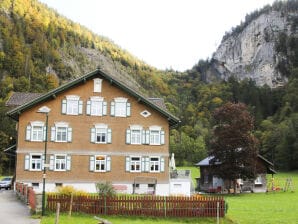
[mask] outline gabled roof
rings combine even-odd
[[[7,112],[7,115],[17,121],[18,121],[19,117],[21,113],[31,108],[37,104],[48,101],[50,99],[56,98],[56,96],[62,93],[67,90],[96,77],[100,77],[109,81],[113,85],[118,87],[132,96],[136,98],[139,102],[143,103],[148,106],[155,110],[168,119],[171,128],[175,127],[179,124],[180,120],[165,109],[165,106],[161,106],[161,100],[156,98],[148,98],[144,96],[138,92],[127,85],[120,81],[115,77],[108,74],[100,69],[97,69],[92,72],[88,73],[61,86],[57,88],[39,96],[33,97],[28,101],[13,109]]]
[[[215,164],[211,163],[210,163],[214,158],[214,156],[209,156],[199,162],[195,164],[195,165],[199,167],[204,166],[220,165],[221,163],[220,161],[216,161]],[[256,156],[263,161],[266,165],[267,169],[267,173],[271,173],[275,174],[278,173],[274,170],[273,165],[274,167],[273,163],[272,163],[268,160],[259,154]]]

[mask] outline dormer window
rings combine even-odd
[[[94,92],[99,93],[102,91],[102,79],[98,78],[94,78],[96,79],[93,79],[94,83]]]
[[[83,106],[83,101],[81,101],[79,96],[73,95],[68,95],[65,100],[64,98],[62,101],[62,114],[73,115],[77,115],[82,114]]]

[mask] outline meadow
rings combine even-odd
[[[281,189],[278,191],[270,191],[267,193],[247,193],[232,195],[224,195],[225,199],[228,203],[228,211],[226,216],[220,220],[220,224],[228,224],[232,223],[239,224],[276,224],[298,224],[298,171],[294,172],[278,173],[274,178],[275,186]],[[167,224],[175,224],[188,223],[192,224],[211,223],[216,223],[216,218],[161,218],[139,217],[104,216],[100,218],[104,218],[115,224],[125,223],[140,224],[148,224],[157,222]],[[93,216],[80,214],[75,214],[70,217],[63,213],[60,218],[60,224],[69,224],[71,223],[85,224],[99,223]],[[54,223],[55,215],[51,214],[43,218],[41,224],[47,224]],[[287,178],[292,178],[292,189],[284,190],[283,191]],[[270,180],[272,176],[268,176],[268,180]]]

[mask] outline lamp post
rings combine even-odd
[[[49,113],[51,109],[45,106],[44,106],[40,108],[39,108],[37,112],[40,113],[42,113],[46,115],[45,133],[45,138],[44,153],[43,170],[43,177],[42,175],[43,180],[43,184],[42,199],[42,216],[46,215],[45,214],[45,189],[46,173],[46,169],[47,165],[46,161],[47,155],[47,151],[48,133],[48,113]]]

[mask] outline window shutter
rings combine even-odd
[[[102,103],[102,111],[103,109],[102,114],[103,115],[107,115],[107,103],[108,102],[104,101]]]
[[[78,109],[79,109],[78,112],[79,114],[83,114],[83,102],[84,101],[80,100],[79,100],[78,104],[79,102]]]
[[[54,170],[54,162],[55,158],[54,155],[51,155],[50,158],[50,163],[49,170]]]
[[[72,142],[72,129],[70,126],[67,131],[67,140],[68,142]]]
[[[147,157],[145,159],[145,172],[149,172],[150,170],[150,159],[151,158]]]
[[[146,136],[145,140],[146,138],[145,144],[149,144],[150,142],[150,130],[146,130]]]
[[[66,114],[67,108],[67,101],[68,100],[64,99],[62,101],[62,114]]]
[[[25,155],[24,169],[27,170],[31,169],[30,168],[30,155]]]
[[[142,144],[146,144],[146,131],[144,130],[142,130]]]
[[[128,129],[126,131],[126,144],[130,144],[131,142],[131,131],[132,130]]]
[[[165,164],[164,157],[161,157],[160,160],[160,172],[164,172],[165,170]]]
[[[44,141],[48,140],[47,137],[47,129],[46,131],[47,127],[45,126],[43,126],[43,139]]]
[[[145,172],[145,157],[142,157],[141,160],[141,171],[144,172]]]
[[[87,115],[91,115],[91,102],[89,99],[87,102],[86,109],[86,113]]]
[[[111,171],[111,158],[112,157],[108,156],[106,158],[106,171]]]
[[[109,115],[114,116],[115,116],[115,103],[113,100],[111,103],[111,109],[110,113],[112,113]]]
[[[126,158],[126,172],[129,172],[130,170],[130,158],[128,155]]]
[[[91,128],[91,132],[90,141],[93,143],[95,143],[95,130],[96,132],[95,128]]]
[[[107,130],[107,143],[112,143],[112,132],[110,128]]]
[[[94,156],[90,156],[89,170],[90,171],[94,171],[95,161],[95,157]]]
[[[160,143],[161,145],[165,144],[165,133],[166,132],[162,131],[160,133]]]
[[[54,141],[56,140],[56,128],[57,127],[53,126],[51,128],[51,139],[49,140]]]
[[[66,170],[69,170],[67,171],[71,170],[71,156],[69,155],[67,156],[66,157]]]
[[[31,125],[28,125],[26,128],[26,141],[30,141],[31,139]]]
[[[126,105],[126,116],[131,116],[131,103],[127,102]]]

